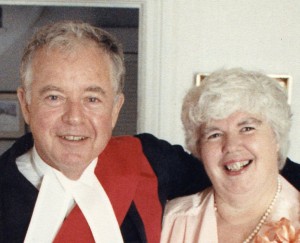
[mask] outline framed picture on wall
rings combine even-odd
[[[3,93],[4,92],[0,93],[0,139],[14,139],[19,137],[23,135],[25,131],[25,123],[23,119],[19,103],[15,92]]]
[[[276,75],[270,74],[268,76],[278,81],[282,86],[286,88],[288,96],[288,103],[291,104],[291,100],[292,84],[292,77],[289,75]],[[195,81],[196,86],[199,86],[204,78],[210,74],[208,73],[198,73],[196,76],[196,83]]]
[[[267,75],[269,76],[277,80],[278,80],[278,81],[282,86],[286,88],[288,95],[288,103],[291,104],[291,100],[292,84],[292,77],[288,75]]]

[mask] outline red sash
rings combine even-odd
[[[112,138],[104,150],[99,157],[99,161],[95,171],[96,176],[97,176],[110,199],[112,205],[119,224],[121,225],[125,217],[133,200],[144,225],[148,243],[158,243],[160,239],[162,210],[158,196],[158,184],[156,176],[144,155],[142,149],[139,139],[125,136],[121,137]],[[54,243],[62,243],[69,242],[76,243],[94,242],[91,231],[83,215],[78,206],[75,206],[63,224],[55,239]]]

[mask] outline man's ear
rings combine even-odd
[[[112,128],[114,128],[116,124],[119,114],[120,111],[123,105],[125,99],[124,94],[119,94],[118,96],[117,94],[116,101],[115,99],[114,104],[112,112]]]
[[[17,90],[17,94],[19,102],[21,106],[22,113],[25,121],[29,126],[30,123],[30,115],[29,106],[26,100],[26,93],[24,89],[25,88],[19,87]]]

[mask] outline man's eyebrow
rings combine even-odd
[[[100,93],[104,95],[106,95],[106,93],[104,89],[98,86],[91,86],[89,87],[88,87],[84,90],[87,92],[93,92]]]
[[[42,94],[43,94],[49,91],[57,91],[62,92],[62,89],[54,85],[49,85],[45,86],[41,89],[40,89],[39,93]]]
[[[63,92],[63,88],[62,90],[61,88],[54,85],[47,85],[40,89],[39,93],[42,94],[43,94],[49,91],[54,91]],[[106,94],[106,93],[103,88],[102,88],[98,86],[89,86],[91,87],[87,87],[84,91],[89,92],[93,92],[100,93],[104,95]]]

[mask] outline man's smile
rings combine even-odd
[[[69,141],[79,141],[87,139],[87,137],[81,136],[68,135],[66,136],[61,136],[61,138],[62,138]]]

